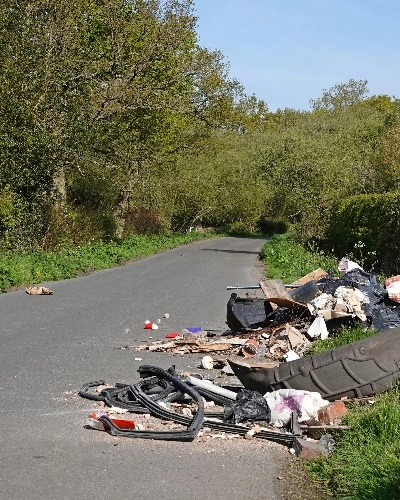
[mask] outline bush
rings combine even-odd
[[[351,257],[368,270],[374,269],[379,272],[389,275],[395,275],[400,273],[400,261],[396,258],[399,253],[400,247],[400,192],[393,193],[355,196],[346,199],[339,203],[332,217],[328,233],[328,238],[332,245],[336,254]]]

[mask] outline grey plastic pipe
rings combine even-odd
[[[202,380],[192,376],[188,376],[186,380],[189,384],[205,389],[216,394],[218,394],[227,398],[235,401],[237,396],[236,392],[225,389],[214,384],[210,381],[206,380]]]

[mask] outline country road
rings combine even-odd
[[[74,279],[43,284],[55,292],[50,296],[31,296],[21,290],[0,294],[0,379],[1,409],[0,498],[6,500],[93,499],[240,500],[281,499],[277,479],[287,459],[287,450],[279,445],[262,440],[243,440],[202,439],[187,443],[118,438],[84,428],[85,416],[95,408],[92,401],[82,399],[76,393],[83,383],[102,378],[113,384],[117,382],[133,383],[138,381],[137,367],[148,363],[165,369],[174,363],[178,371],[196,370],[202,355],[177,355],[119,348],[145,341],[164,338],[168,332],[201,325],[205,330],[226,331],[226,304],[230,295],[225,286],[256,284],[261,279],[263,270],[257,256],[265,239],[221,238],[194,243],[119,267]],[[158,331],[143,330],[146,319],[153,321],[161,320]]]

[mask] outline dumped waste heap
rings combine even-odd
[[[346,428],[340,425],[340,418],[346,411],[345,402],[365,399],[391,387],[400,376],[400,344],[397,340],[400,333],[400,276],[390,278],[382,285],[375,274],[365,272],[355,263],[343,259],[339,264],[340,277],[334,277],[332,271],[317,270],[289,285],[284,285],[280,279],[259,282],[265,298],[239,297],[236,289],[227,303],[227,323],[229,330],[224,332],[204,331],[199,327],[169,333],[165,339],[134,346],[135,350],[163,351],[177,355],[205,353],[199,368],[206,370],[219,369],[225,380],[235,374],[239,383],[222,383],[218,376],[212,381],[203,379],[201,374],[177,374],[173,366],[167,370],[147,365],[139,367],[140,383],[105,386],[103,380],[86,383],[79,392],[82,397],[102,402],[109,410],[91,413],[87,422],[88,427],[106,431],[115,436],[190,441],[207,432],[217,432],[219,436],[231,435],[265,439],[284,444],[294,453],[300,454],[306,447],[303,434],[319,438],[320,451],[331,452],[333,443],[326,430]],[[307,356],[307,349],[314,340],[327,338],[344,326],[357,326],[377,331],[369,338],[319,354]],[[149,429],[134,421],[112,417],[114,412],[144,414],[168,423],[168,429]],[[144,329],[158,329],[157,324],[146,321]]]

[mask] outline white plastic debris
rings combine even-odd
[[[338,264],[338,270],[343,273],[345,273],[355,269],[359,269],[363,270],[361,266],[355,262],[347,259],[348,258],[343,257]]]
[[[204,356],[201,363],[203,367],[204,368],[210,370],[212,369],[214,365],[213,358],[210,356]]]
[[[318,337],[320,337],[322,341],[323,340],[327,338],[329,334],[326,325],[325,321],[321,316],[317,316],[309,328],[307,332],[309,336],[313,338]]]
[[[289,423],[292,411],[297,411],[299,416],[299,423],[313,418],[317,418],[318,410],[323,407],[329,404],[329,401],[324,400],[319,393],[292,389],[280,389],[280,390],[264,394],[264,396],[271,411],[271,424],[277,427],[283,427]]]
[[[187,377],[187,382],[192,385],[202,388],[214,393],[227,397],[227,398],[235,401],[237,396],[236,392],[225,389],[221,387],[217,386],[210,381],[206,380],[201,380],[192,376]]]
[[[289,350],[284,356],[287,362],[288,362],[299,359],[300,357],[295,351],[291,350]]]

